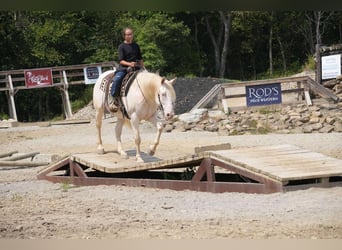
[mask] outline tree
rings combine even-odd
[[[197,65],[196,53],[191,45],[191,40],[189,39],[190,33],[190,29],[184,25],[182,21],[177,21],[174,17],[168,14],[159,12],[148,12],[139,25],[140,26],[136,31],[136,39],[139,43],[143,52],[144,60],[146,63],[146,67],[154,71],[160,71],[161,74],[185,75],[192,72]]]
[[[213,31],[213,26],[210,21],[210,15],[205,15],[206,26],[214,49],[215,61],[215,75],[219,77],[224,77],[226,69],[226,65],[227,57],[229,46],[229,41],[231,25],[232,15],[230,11],[226,13],[222,11],[218,11],[219,17],[219,21],[218,25],[220,30]]]

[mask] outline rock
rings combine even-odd
[[[334,126],[327,124],[324,126],[322,126],[324,127],[320,129],[319,132],[324,133],[329,133],[333,131],[334,130]]]
[[[331,125],[333,125],[335,123],[336,119],[333,117],[327,117],[325,120],[325,122]]]
[[[308,116],[302,116],[299,120],[300,122],[305,123],[306,123],[310,121],[310,117]]]
[[[314,111],[313,113],[312,111],[312,116],[315,117],[322,117],[322,113],[319,111]]]
[[[208,116],[216,121],[220,121],[226,119],[227,117],[225,113],[223,111],[219,110],[213,110],[208,112]]]
[[[314,129],[312,130],[318,130],[322,128],[324,126],[320,123],[316,123],[310,126]]]
[[[164,132],[171,132],[173,129],[173,125],[169,124],[166,124],[164,128]]]
[[[334,124],[334,131],[337,132],[342,132],[342,122],[336,121]]]
[[[219,130],[218,126],[216,124],[212,124],[208,126],[207,125],[206,130],[211,132],[215,132]]]
[[[309,124],[313,124],[321,122],[319,121],[321,120],[317,117],[311,117],[309,121]]]
[[[196,123],[200,121],[206,117],[207,117],[208,113],[208,110],[206,109],[197,109],[192,112],[188,113],[186,113],[179,115],[178,119],[186,123],[192,124],[190,123]]]
[[[303,128],[303,132],[306,133],[312,133],[313,129],[311,125],[307,125],[309,126],[304,126]]]

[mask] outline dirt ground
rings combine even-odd
[[[85,187],[69,186],[60,183],[56,184],[37,179],[37,173],[46,167],[17,168],[1,167],[0,172],[0,238],[5,239],[67,239],[71,238],[82,239],[220,239],[224,238],[253,239],[286,239],[290,238],[311,239],[340,239],[342,235],[342,187],[314,188],[283,193],[265,194],[225,193],[218,194],[201,192],[115,186],[99,186]],[[174,132],[163,134],[155,156],[167,153],[176,156],[194,152],[194,147],[231,142],[232,148],[249,147],[260,145],[292,144],[342,159],[342,133],[284,134],[222,136],[209,132]],[[0,130],[0,153],[16,150],[22,153],[34,152],[61,155],[96,151],[96,134],[94,120],[90,123],[67,125],[56,125],[48,126],[44,123],[26,124],[22,126]],[[103,134],[105,150],[115,150],[114,130],[115,122],[113,118],[104,120]],[[146,152],[149,144],[153,141],[155,129],[145,122],[142,126],[142,150]],[[127,149],[134,149],[133,138],[130,129],[125,128],[123,132],[123,146]]]

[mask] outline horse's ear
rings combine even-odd
[[[174,78],[168,82],[171,84],[172,85],[176,82],[177,78],[176,76],[175,78]]]
[[[166,78],[164,77],[162,77],[161,82],[163,85],[165,82]]]

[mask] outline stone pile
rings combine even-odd
[[[335,94],[340,96],[342,93],[342,75],[340,75],[335,78],[337,79],[333,79],[322,83],[323,86],[327,88],[330,88]]]
[[[226,114],[222,111],[218,110],[198,109],[190,113],[186,113],[176,116],[174,120],[165,126],[165,131],[169,132],[173,130],[180,131],[206,131],[217,132],[222,135],[258,134],[275,133],[321,133],[342,132],[342,102],[338,103],[329,103],[317,103],[311,106],[304,104],[298,104],[290,106],[265,106],[248,110],[233,112]]]

